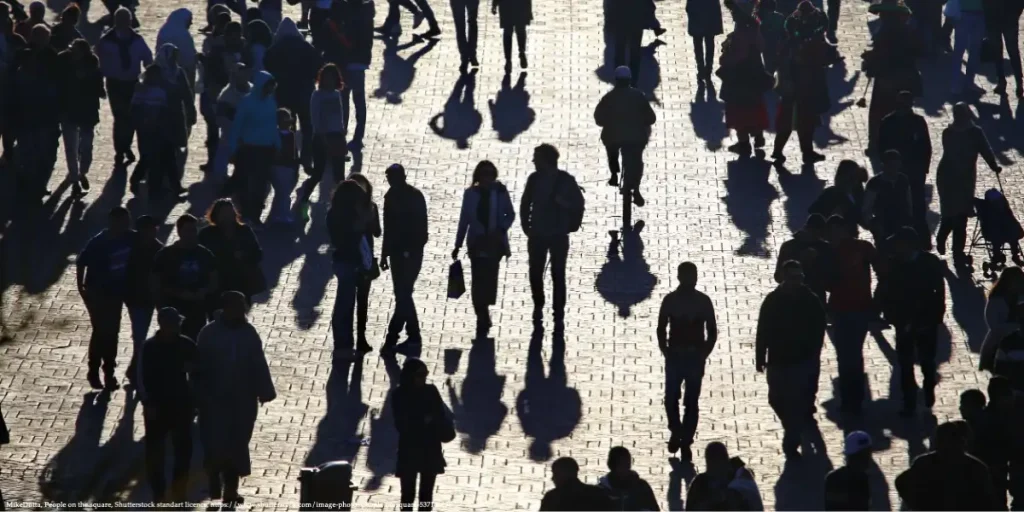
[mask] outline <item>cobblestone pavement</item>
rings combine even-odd
[[[754,325],[761,298],[771,289],[775,250],[801,223],[807,207],[843,157],[864,161],[868,111],[854,106],[866,82],[855,69],[868,39],[866,2],[846,1],[842,8],[841,48],[848,62],[831,73],[831,93],[837,104],[819,138],[829,159],[811,171],[792,167],[777,171],[755,161],[739,162],[721,147],[729,144],[721,104],[698,91],[682,0],[661,0],[657,11],[668,31],[660,48],[647,35],[642,87],[652,92],[659,119],[647,155],[647,206],[633,215],[647,227],[629,236],[620,254],[609,254],[607,232],[620,224],[618,195],[606,186],[605,158],[591,114],[611,75],[600,0],[534,1],[536,21],[530,28],[529,71],[504,83],[498,19],[481,8],[481,70],[461,83],[449,6],[433,1],[445,32],[437,45],[411,42],[408,14],[400,46],[392,50],[377,40],[367,85],[370,103],[365,153],[353,163],[376,183],[378,201],[384,192],[383,168],[400,161],[429,200],[431,239],[416,296],[425,335],[423,358],[460,419],[460,439],[446,447],[447,469],[436,494],[439,510],[535,509],[549,484],[549,463],[555,456],[575,456],[590,483],[604,473],[607,449],[620,443],[632,450],[637,471],[652,484],[663,507],[680,508],[690,470],[668,459],[661,361],[653,339],[659,298],[675,286],[675,265],[688,258],[700,267],[700,285],[716,304],[721,333],[704,381],[697,446],[718,439],[753,467],[767,506],[782,509],[821,507],[823,474],[840,462],[843,429],[867,428],[877,440],[877,463],[886,476],[876,480],[880,508],[898,507],[893,479],[923,447],[933,423],[957,416],[958,393],[987,383],[976,370],[976,350],[984,333],[982,289],[967,277],[949,275],[950,303],[941,341],[941,382],[933,419],[899,420],[891,330],[865,345],[872,399],[861,426],[840,421],[832,391],[836,370],[834,350],[826,343],[817,415],[827,455],[785,468],[780,450],[781,428],[768,405],[765,380],[753,370]],[[15,220],[8,235],[4,313],[13,337],[0,345],[0,396],[13,443],[0,449],[0,482],[6,498],[15,502],[148,500],[149,491],[142,482],[141,408],[121,390],[106,397],[90,393],[84,379],[89,323],[74,286],[73,255],[100,226],[109,207],[126,200],[133,211],[167,216],[166,234],[177,214],[202,211],[212,196],[197,167],[203,157],[201,136],[194,134],[188,172],[189,202],[171,208],[132,200],[123,173],[114,172],[109,113],[105,106],[96,141],[93,188],[83,204],[68,201],[66,191]],[[306,233],[262,232],[272,290],[250,315],[264,337],[280,398],[262,409],[252,443],[254,473],[243,482],[248,507],[297,508],[299,467],[338,458],[354,458],[358,483],[356,509],[395,509],[399,482],[391,475],[396,440],[388,404],[395,370],[373,354],[351,372],[331,369],[329,322],[334,293],[321,202]],[[468,300],[445,300],[446,272],[461,193],[477,160],[494,160],[517,202],[531,168],[532,147],[541,142],[553,142],[585,188],[588,206],[584,229],[572,237],[565,343],[554,347],[549,333],[531,333],[525,237],[514,229],[511,258],[503,269],[492,343],[471,344],[474,318]],[[1017,211],[1024,211],[1020,156],[1024,148],[1024,104],[1002,103],[989,93],[977,107],[1005,168],[1003,183]],[[944,59],[925,65],[928,96],[921,103],[931,125],[934,145],[951,112],[942,99],[950,62]],[[373,287],[369,333],[378,346],[393,304],[387,273]],[[171,9],[204,4],[188,2],[145,2],[139,12],[149,42]],[[119,360],[125,365],[130,355],[129,327],[124,319]],[[207,494],[197,466],[191,492],[197,500]],[[994,183],[991,174],[982,169],[979,191]],[[50,187],[63,180],[63,155]],[[94,1],[89,20],[101,16],[103,7]],[[428,124],[440,113],[440,137]],[[980,77],[977,82],[990,91],[993,78]],[[378,23],[387,9],[378,5]]]

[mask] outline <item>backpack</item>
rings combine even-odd
[[[570,205],[562,209],[565,214],[568,218],[567,228],[569,233],[578,232],[581,228],[585,211],[585,198],[576,180],[570,173],[560,170],[558,178],[556,178],[553,195]]]

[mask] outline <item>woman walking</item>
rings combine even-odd
[[[345,160],[347,152],[344,129],[346,123],[341,90],[345,87],[339,68],[334,63],[328,63],[319,70],[316,89],[309,98],[310,121],[309,130],[305,135],[312,138],[313,163],[312,172],[302,185],[298,197],[303,220],[308,220],[308,203],[314,189],[321,181],[326,170],[326,166],[330,164],[333,174],[333,183],[339,183],[345,176]]]
[[[381,220],[377,204],[372,201],[373,193],[373,188],[366,176],[360,173],[354,173],[348,178],[357,182],[364,191],[369,199],[369,204],[371,211],[371,218],[367,227],[365,238],[372,261],[367,274],[358,282],[357,291],[356,326],[357,338],[357,350],[363,354],[373,350],[367,341],[366,334],[366,328],[368,317],[369,296],[372,281],[378,277],[380,272],[379,264],[376,256],[374,238],[378,238],[382,235]]]
[[[454,425],[437,388],[431,384],[427,384],[428,369],[420,359],[410,358],[405,361],[400,376],[400,384],[394,392],[392,408],[395,424],[398,435],[398,449],[395,475],[400,478],[401,490],[400,510],[407,511],[415,510],[417,501],[419,512],[433,510],[433,493],[437,475],[443,474],[446,463],[443,453],[442,443],[452,441],[455,436]]]
[[[852,160],[843,160],[838,165],[832,186],[826,187],[808,209],[808,214],[818,214],[827,219],[835,215],[841,216],[855,237],[861,224],[864,201],[865,187],[868,171]]]
[[[186,8],[179,8],[169,14],[166,21],[159,31],[157,37],[156,47],[161,48],[166,44],[172,44],[178,51],[178,63],[188,80],[190,87],[194,92],[197,67],[197,52],[194,40],[190,32],[193,21],[193,16],[190,10]]]
[[[715,36],[723,34],[723,18],[720,0],[687,0],[686,5],[688,32],[693,41],[695,57],[698,69],[698,84],[704,83],[710,86],[711,82],[712,68],[714,64]]]
[[[240,192],[243,199],[240,205],[240,209],[248,224],[252,225],[259,222],[265,205],[266,190],[271,170],[281,143],[277,120],[277,104],[275,99],[276,81],[269,73],[262,71],[255,73],[249,93],[243,97],[237,106],[231,128],[228,135],[228,154],[234,156],[236,164],[234,172],[226,189]]]
[[[244,61],[254,73],[265,70],[264,56],[272,44],[273,34],[265,21],[258,19],[253,19],[246,24],[246,32],[245,37],[247,45],[245,54],[243,58]]]
[[[338,282],[336,299],[333,311],[332,326],[334,341],[334,359],[345,362],[352,361],[359,353],[355,351],[355,340],[353,334],[353,322],[359,284],[372,267],[372,255],[367,240],[368,234],[371,230],[373,212],[369,196],[356,180],[345,180],[338,186],[333,195],[327,215],[327,226],[333,249],[333,269]]]
[[[219,199],[210,207],[206,217],[209,225],[200,230],[198,237],[200,245],[206,247],[215,257],[217,274],[219,278],[220,289],[213,297],[219,297],[220,292],[235,291],[243,294],[251,307],[253,296],[266,290],[266,281],[260,265],[263,256],[262,249],[256,236],[251,227],[241,222],[240,216],[229,199]],[[211,320],[219,299],[207,309]]]
[[[744,157],[749,156],[752,149],[750,138],[754,141],[753,147],[759,149],[765,147],[764,130],[768,129],[768,117],[763,95],[772,88],[772,78],[765,70],[762,55],[764,44],[760,32],[758,19],[753,15],[739,9],[732,9],[736,29],[727,37],[723,46],[718,75],[722,81],[721,99],[725,104],[725,114],[727,127],[736,131],[738,141],[728,149]]]
[[[473,173],[472,184],[464,193],[456,239],[452,259],[458,259],[458,254],[465,240],[471,264],[472,280],[472,304],[477,317],[476,335],[479,340],[485,338],[492,324],[488,308],[496,303],[500,258],[510,256],[508,231],[515,221],[515,212],[507,188],[498,179],[498,171],[492,162],[485,160],[479,163]]]
[[[87,175],[91,165],[93,154],[93,143],[95,128],[99,121],[100,98],[106,98],[106,93],[99,65],[99,61],[86,40],[77,38],[66,51],[59,53],[58,72],[62,75],[60,80],[61,126],[68,169],[67,181],[72,182],[73,194],[77,196],[91,188]]]
[[[966,103],[960,102],[953,107],[953,123],[942,132],[943,153],[939,163],[936,176],[936,186],[940,201],[941,222],[936,238],[936,249],[939,254],[945,254],[947,239],[952,231],[953,237],[952,253],[955,265],[964,265],[968,263],[965,252],[967,221],[974,212],[973,206],[977,176],[977,160],[980,155],[994,173],[999,174],[1001,170],[983,130],[975,123],[972,111]]]
[[[161,84],[167,94],[169,123],[167,127],[169,138],[175,150],[175,172],[174,181],[177,185],[176,193],[185,192],[180,184],[184,174],[184,170],[188,155],[188,141],[192,127],[197,123],[197,115],[193,90],[186,71],[179,64],[180,51],[173,44],[167,43],[159,47],[155,61],[160,70]],[[154,162],[144,162],[139,165],[152,165]]]
[[[505,60],[505,73],[510,73],[512,69],[512,46],[514,33],[519,49],[519,61],[521,69],[526,69],[528,65],[526,54],[527,38],[527,27],[533,20],[532,5],[532,0],[493,0],[492,9],[492,14],[499,14],[500,25],[503,32],[503,45]]]

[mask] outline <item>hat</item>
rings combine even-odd
[[[160,325],[175,324],[179,325],[182,323],[183,319],[182,315],[173,307],[165,307],[160,309],[157,316],[158,324]]]
[[[632,78],[632,76],[630,68],[626,66],[618,66],[614,72],[614,77],[617,79],[623,79],[627,80]]]
[[[871,448],[872,440],[869,434],[863,431],[853,431],[845,439],[843,453],[847,456],[855,455]]]

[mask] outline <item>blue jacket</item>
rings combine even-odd
[[[277,103],[273,94],[263,97],[263,89],[266,83],[273,79],[270,73],[262,71],[254,75],[252,89],[238,104],[230,135],[228,148],[230,154],[234,154],[241,145],[248,145],[280,148],[280,141],[277,126]]]

